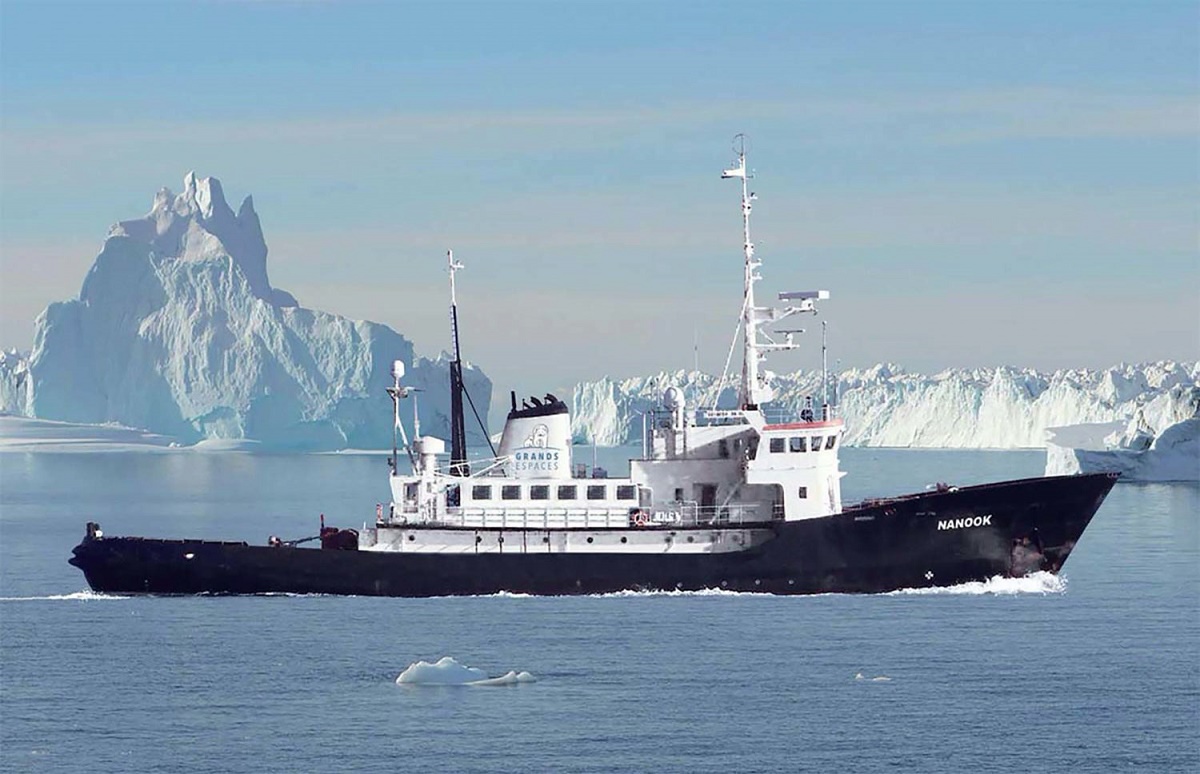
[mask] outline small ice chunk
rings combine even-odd
[[[456,686],[500,686],[534,682],[536,678],[527,671],[510,671],[498,677],[489,678],[482,670],[461,664],[451,657],[445,656],[434,663],[419,661],[409,665],[397,678],[395,682],[399,685]]]

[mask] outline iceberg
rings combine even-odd
[[[913,374],[894,364],[882,364],[866,369],[853,369],[830,375],[831,394],[837,396],[838,414],[846,421],[846,444],[858,446],[929,448],[1044,448],[1047,428],[1086,423],[1128,422],[1139,408],[1172,391],[1200,385],[1200,363],[1159,362],[1137,365],[1120,365],[1107,369],[1063,369],[1048,373],[1006,366],[983,369],[951,368],[934,375]],[[576,442],[616,446],[640,441],[643,413],[658,405],[667,386],[682,388],[689,405],[731,406],[736,399],[734,385],[698,371],[678,371],[621,380],[608,378],[580,383],[573,390],[573,435]],[[819,405],[822,397],[820,372],[799,371],[774,377],[777,398],[766,407],[768,415],[798,416],[808,395]]]
[[[6,351],[0,349],[0,414],[8,414],[25,415],[27,407],[29,375],[28,370],[28,358],[16,349]]]
[[[1139,405],[1133,417],[1127,422],[1087,424],[1051,428],[1047,444],[1046,475],[1064,475],[1098,472],[1118,472],[1122,481],[1155,482],[1200,482],[1200,387],[1180,385]]]
[[[175,438],[185,444],[219,440],[251,440],[263,448],[294,450],[379,449],[391,447],[391,404],[385,393],[393,360],[405,361],[408,385],[422,390],[419,408],[423,431],[448,438],[449,359],[416,357],[412,343],[388,326],[303,308],[291,294],[270,285],[266,264],[267,246],[251,197],[246,197],[236,213],[227,205],[219,180],[187,174],[180,195],[161,188],[147,216],[113,225],[75,300],[52,303],[36,318],[34,344],[27,358],[14,351],[0,357],[0,410],[20,416],[88,424],[113,423]],[[490,403],[491,383],[479,368],[464,364],[464,382],[483,412]],[[475,430],[473,440],[483,443],[483,434]]]

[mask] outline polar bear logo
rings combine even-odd
[[[547,448],[549,433],[547,424],[538,424],[524,441],[524,447],[543,448]]]

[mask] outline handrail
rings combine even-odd
[[[759,515],[760,505],[753,503],[738,503],[719,506],[699,506],[695,501],[678,501],[654,508],[640,507],[511,507],[493,506],[449,507],[443,514],[425,513],[421,520],[410,522],[407,516],[421,516],[419,509],[397,510],[394,515],[399,517],[398,524],[417,523],[432,527],[468,528],[565,529],[683,527],[717,527],[742,524],[757,524],[782,517],[780,509],[772,506],[770,517],[764,518]]]

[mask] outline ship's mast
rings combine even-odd
[[[828,390],[827,344],[827,322],[823,320],[821,324],[822,344],[822,389],[821,396],[823,409],[826,413],[829,407]],[[829,417],[823,417],[824,420]]]
[[[756,270],[762,263],[754,259],[754,247],[750,234],[750,221],[751,205],[754,195],[748,191],[748,176],[745,161],[745,136],[739,133],[735,138],[736,166],[722,172],[722,178],[740,178],[742,190],[743,247],[744,255],[744,294],[742,310],[744,357],[739,401],[741,408],[749,410],[757,409],[760,400],[768,399],[760,383],[756,308],[754,297],[754,284],[760,277]]]
[[[450,317],[454,359],[450,364],[451,420],[451,443],[450,476],[468,476],[470,472],[467,462],[467,455],[463,396],[465,389],[463,382],[461,357],[458,328],[455,277],[456,271],[462,269],[463,265],[455,261],[452,250],[447,250],[450,291]]]
[[[735,136],[736,166],[723,171],[722,178],[740,178],[742,190],[743,249],[744,257],[744,289],[741,323],[743,334],[743,367],[739,402],[742,409],[748,411],[758,410],[760,405],[773,399],[774,391],[770,383],[771,373],[760,369],[760,362],[768,352],[792,350],[798,346],[793,339],[795,334],[803,333],[803,329],[769,331],[760,326],[780,321],[799,313],[816,313],[815,301],[829,298],[828,290],[804,291],[779,293],[779,301],[796,302],[785,308],[758,307],[755,301],[754,286],[762,278],[756,270],[763,264],[754,257],[754,247],[750,233],[751,202],[757,197],[748,188],[748,180],[751,176],[746,167],[745,138],[741,133]],[[782,342],[774,339],[777,334],[786,338]]]

